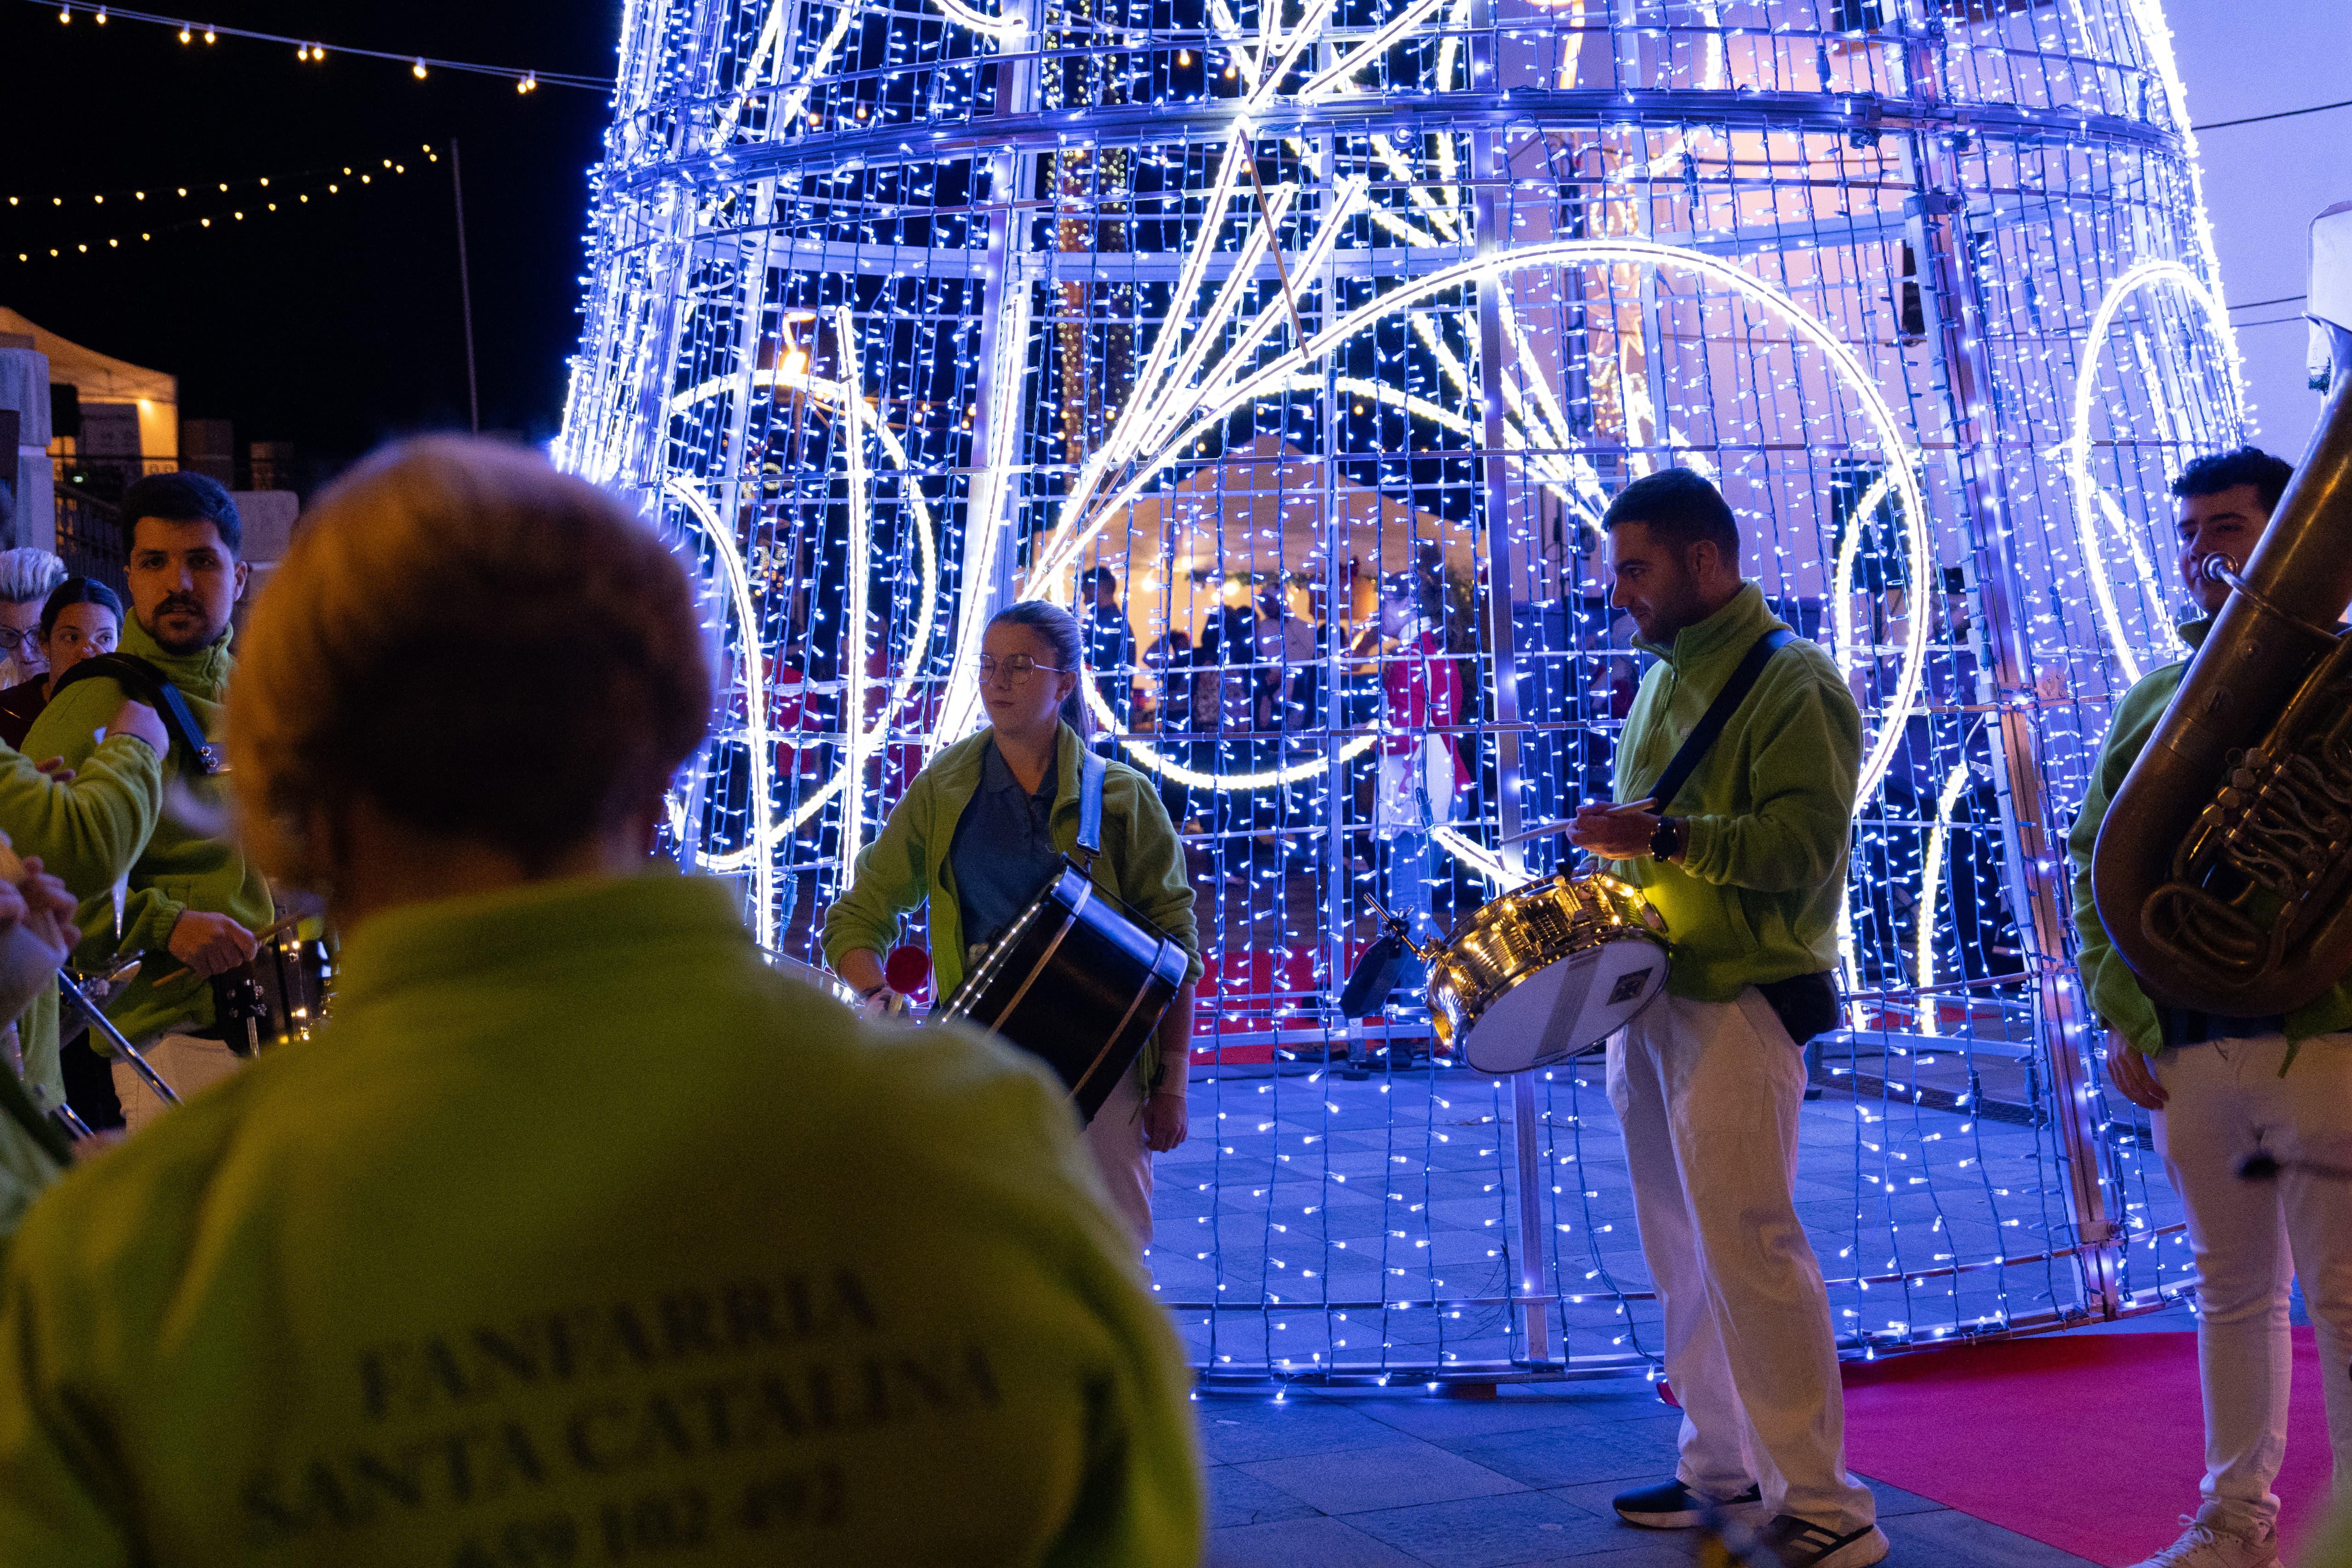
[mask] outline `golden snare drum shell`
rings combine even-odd
[[[1615,1032],[1656,997],[1665,983],[1668,952],[1663,920],[1636,888],[1613,877],[1596,873],[1572,878],[1564,874],[1536,881],[1490,901],[1458,922],[1429,965],[1427,1000],[1436,1035],[1480,1072],[1508,1073],[1559,1061]]]

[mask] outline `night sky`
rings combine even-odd
[[[520,96],[512,80],[436,71],[420,82],[402,65],[332,54],[338,44],[607,77],[614,70],[618,0],[583,4],[219,0],[211,22],[319,38],[331,50],[323,65],[301,64],[291,47],[226,37],[184,47],[169,28],[82,15],[61,26],[55,7],[0,0],[0,97],[11,142],[0,143],[0,301],[67,339],[179,377],[183,416],[233,418],[240,454],[251,439],[297,442],[312,483],[392,436],[467,425],[466,374],[448,141],[461,142],[483,426],[544,440],[560,422],[566,359],[576,344],[588,166],[596,159],[608,109],[604,94],[551,85]],[[328,166],[346,194],[257,212],[253,187],[222,196],[215,183],[272,174],[274,193],[321,186],[278,177]],[[215,217],[212,229],[167,235],[152,224],[180,216]],[[92,192],[145,187],[152,216],[117,196],[98,206]],[[341,166],[374,168],[378,182],[354,191]],[[386,177],[383,158],[407,163],[406,176]],[[439,164],[424,161],[426,142],[446,153]],[[185,184],[189,200],[161,195]],[[142,226],[155,240],[130,245]]]

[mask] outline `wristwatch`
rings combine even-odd
[[[1650,857],[1656,861],[1667,861],[1683,851],[1686,839],[1686,828],[1683,820],[1671,817],[1662,817],[1653,834],[1649,847]]]

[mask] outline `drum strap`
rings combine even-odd
[[[1784,626],[1764,634],[1751,647],[1696,724],[1654,786],[1631,797],[1654,799],[1654,810],[1661,816],[1668,815],[1676,796],[1711,749],[1730,719],[1750,693],[1769,658],[1795,639],[1795,634]]]
[[[169,738],[187,754],[190,765],[199,775],[208,776],[226,772],[220,749],[209,742],[181,693],[161,668],[145,658],[131,654],[110,653],[87,658],[58,679],[56,692],[84,679],[114,679],[127,696],[156,710]]]
[[[1094,861],[1100,852],[1102,841],[1103,791],[1107,770],[1102,755],[1082,745],[1080,765],[1080,823],[1072,857],[1091,875]]]

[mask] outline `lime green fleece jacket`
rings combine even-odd
[[[269,924],[275,913],[268,884],[226,833],[227,801],[225,780],[193,776],[176,747],[163,767],[166,795],[186,795],[188,820],[164,812],[142,848],[119,860],[89,891],[68,882],[84,898],[78,963],[92,968],[105,964],[117,952],[163,952],[180,914],[188,908],[229,916],[252,930]],[[185,969],[152,962],[107,1011],[119,1028],[134,1042],[184,1022],[204,1026],[214,1021],[210,986]],[[211,739],[222,733],[223,706],[234,665],[229,634],[193,655],[168,655],[134,616],[123,627],[120,651],[148,659],[165,671]],[[112,717],[126,695],[117,681],[95,678],[65,688],[37,720],[26,741],[25,754],[37,759],[58,754],[79,770],[93,753],[93,733]],[[110,888],[118,878],[127,879],[127,895],[119,942]]]
[[[1681,863],[1641,859],[1612,863],[1616,874],[1639,885],[1664,919],[1672,946],[1668,990],[1686,999],[1732,1001],[1746,986],[1833,969],[1861,749],[1860,712],[1828,654],[1801,637],[1769,659],[1755,686],[1675,800],[1660,807],[1689,825]],[[1770,613],[1755,584],[1746,584],[1722,610],[1677,634],[1671,645],[1637,643],[1659,660],[1646,672],[1621,738],[1614,771],[1617,801],[1643,799],[1756,639],[1784,624]]]
[[[59,783],[41,773],[29,758],[0,745],[0,825],[21,857],[38,857],[78,899],[105,900],[121,868],[136,858],[157,825],[162,796],[163,763],[143,741],[117,735],[89,744],[71,783]],[[36,999],[18,1021],[26,1090],[44,1111],[65,1102],[59,1059],[59,996],[53,985]],[[112,719],[110,709],[93,729]]]
[[[97,1568],[163,1563],[379,1568],[511,1563],[1125,1565],[1193,1568],[1202,1552],[1202,1497],[1185,1366],[1047,1073],[1026,1057],[961,1028],[875,1026],[759,960],[723,884],[655,873],[541,885],[389,910],[347,933],[334,1015],[315,1040],[270,1052],[57,1185],[33,1205],[0,1271],[0,1534],[8,1568]]]
[[[2165,1048],[2157,1004],[2144,993],[2112,942],[2095,905],[2090,868],[2099,830],[2114,795],[2148,741],[2185,675],[2189,664],[2183,660],[2149,672],[2134,685],[2116,708],[2085,791],[2084,801],[2068,839],[2074,873],[2073,915],[2078,937],[2077,968],[2095,1013],[2109,1026],[2123,1032],[2138,1050],[2152,1056]],[[2352,981],[2347,981],[2285,1016],[2285,1032],[2290,1043],[2352,1028]],[[2212,622],[2201,619],[2180,626],[2181,636],[2193,647],[2200,646]]]
[[[992,731],[987,730],[940,751],[894,808],[882,833],[858,857],[851,888],[827,910],[823,926],[823,949],[828,963],[837,967],[844,953],[859,948],[885,954],[898,941],[899,917],[928,901],[935,997],[950,996],[962,979],[965,947],[948,853],[957,826],[978,785]],[[1108,761],[1103,795],[1103,847],[1093,866],[1094,881],[1183,946],[1189,954],[1188,982],[1202,973],[1191,886],[1177,834],[1151,782],[1128,764]],[[1078,831],[1081,742],[1066,722],[1059,727],[1056,795],[1050,818],[1055,844],[1065,854],[1074,847]],[[1148,1082],[1157,1072],[1157,1037],[1139,1058],[1139,1069]]]

